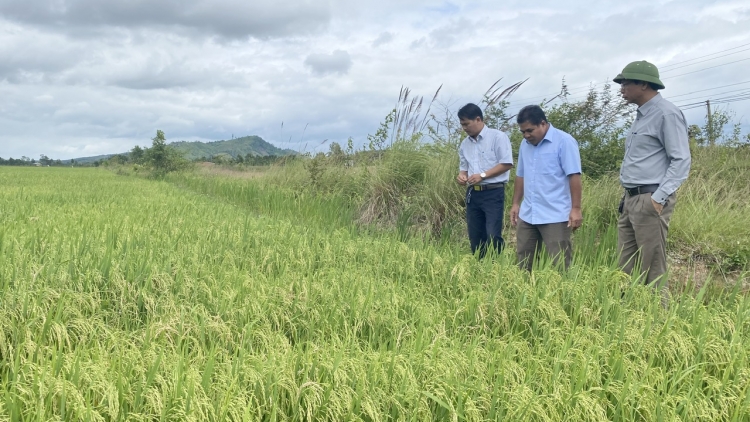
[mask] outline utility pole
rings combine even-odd
[[[706,100],[707,110],[707,134],[709,145],[713,146],[714,144],[713,128],[712,121],[712,115],[711,111],[710,100]]]

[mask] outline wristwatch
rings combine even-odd
[[[481,172],[483,173],[480,173],[480,177],[484,180],[487,177],[485,172]]]

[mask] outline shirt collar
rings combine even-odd
[[[654,97],[638,108],[638,112],[642,115],[646,115],[662,100],[662,96],[657,91],[657,93]]]
[[[551,123],[548,122],[549,127],[544,139],[542,141],[543,143],[546,139],[548,142],[552,142],[556,140],[558,136],[558,132]]]
[[[551,123],[547,122],[549,126],[549,127],[545,136],[536,146],[537,147],[541,145],[542,143],[546,141],[551,143],[555,141],[558,137],[558,132],[557,130]],[[524,139],[523,141],[532,146],[535,146]]]
[[[486,124],[485,124],[483,128],[477,136],[476,139],[469,137],[470,140],[475,143],[480,141],[486,136],[484,136],[488,128]]]

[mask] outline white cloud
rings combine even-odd
[[[390,43],[394,38],[394,34],[391,32],[386,31],[379,34],[377,38],[373,41],[372,46],[375,47]]]
[[[336,50],[329,54],[309,54],[303,63],[310,68],[316,75],[334,74],[338,74],[342,75],[348,73],[352,65],[352,61],[348,52],[343,50]]]
[[[325,1],[299,0],[290,0],[282,2],[270,2],[231,0],[71,0],[38,0],[32,1],[0,0],[0,15],[14,21],[59,29],[72,33],[82,29],[94,27],[156,28],[189,30],[231,38],[280,36],[318,32],[328,24],[331,12],[329,3]]]
[[[736,0],[701,2],[696,0],[664,2],[637,0],[626,3],[541,1],[533,6],[514,0],[500,4],[487,0],[465,2],[380,0],[358,2],[297,0],[277,4],[256,2],[192,0],[178,4],[175,0],[144,1],[44,0],[29,2],[0,0],[0,145],[0,156],[74,158],[90,153],[114,153],[149,144],[157,128],[165,131],[168,141],[228,139],[232,136],[257,135],[282,147],[297,149],[327,148],[326,139],[344,144],[350,135],[361,145],[394,105],[400,88],[407,85],[415,95],[430,97],[442,83],[441,100],[453,109],[469,101],[477,102],[488,87],[502,76],[502,86],[531,78],[511,99],[511,110],[556,94],[564,77],[574,97],[584,95],[590,85],[610,80],[630,61],[648,59],[660,67],[750,43],[750,6]],[[677,95],[747,80],[745,61],[683,76],[678,75],[750,56],[750,50],[664,73],[665,95],[685,99],[721,92],[708,90],[692,96]],[[738,117],[750,115],[750,101],[730,103]],[[690,122],[702,123],[704,109],[686,112]]]

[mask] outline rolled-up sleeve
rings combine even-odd
[[[691,163],[691,159],[686,121],[683,114],[670,113],[663,116],[660,136],[663,141],[664,148],[669,161],[669,165],[659,188],[652,196],[655,201],[662,204],[665,203],[669,195],[673,194],[687,178],[689,174]]]

